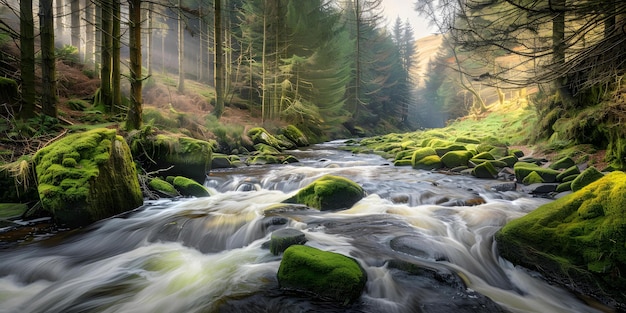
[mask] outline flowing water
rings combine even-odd
[[[213,171],[206,183],[213,193],[207,198],[150,201],[136,211],[103,221],[85,229],[58,235],[31,243],[0,250],[0,312],[396,312],[597,312],[567,291],[544,282],[538,274],[516,267],[496,255],[493,234],[508,221],[524,215],[547,201],[516,192],[495,192],[490,187],[497,182],[396,167],[377,155],[356,155],[337,149],[341,142],[331,142],[293,153],[302,161],[291,165],[268,165]],[[272,232],[285,226],[303,231],[310,246],[351,256],[357,260],[367,273],[368,279],[363,295],[354,304],[347,306],[280,289],[276,277],[281,257],[272,255],[266,246]],[[280,204],[308,183],[325,174],[344,176],[360,184],[368,195],[352,207],[339,212],[321,212],[297,205]]]

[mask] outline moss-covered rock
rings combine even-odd
[[[177,190],[173,185],[166,181],[160,178],[155,178],[150,180],[148,184],[149,188],[157,192],[167,196],[170,197],[174,197],[179,195],[179,192]]]
[[[38,190],[43,208],[51,213],[57,222],[72,227],[83,226],[108,217],[136,208],[143,203],[143,199],[134,163],[128,146],[122,137],[116,134],[116,130],[110,129],[95,129],[87,132],[70,135],[38,151],[34,157],[38,182]],[[68,167],[63,165],[69,157],[75,161]]]
[[[263,144],[271,146],[281,151],[280,141],[262,127],[256,127],[250,129],[247,134],[253,142],[253,144]]]
[[[274,164],[281,164],[282,162],[280,158],[278,156],[270,154],[259,154],[248,158],[246,161],[247,166],[248,165],[255,165]]]
[[[449,168],[453,168],[461,166],[466,166],[469,160],[474,155],[468,151],[451,151],[441,156],[441,161],[445,167]]]
[[[525,155],[523,151],[518,149],[510,149],[509,152],[512,155],[516,156],[517,158],[521,158]]]
[[[211,167],[213,145],[209,142],[192,138],[161,134],[154,136],[150,134],[140,133],[135,133],[130,140],[131,149],[135,157],[142,163],[142,167],[147,171],[153,171],[160,170],[162,175],[173,176],[183,176],[193,179],[198,182],[204,182],[207,173]]]
[[[544,182],[548,183],[557,182],[557,176],[560,172],[552,169],[546,168],[541,167],[533,163],[517,162],[514,167],[514,171],[517,179],[520,183],[527,176],[531,173],[535,172],[540,175]]]
[[[393,164],[395,165],[393,166],[412,166],[412,161],[409,159],[401,159],[399,160],[395,160]]]
[[[494,166],[489,162],[485,162],[483,163],[478,165],[474,168],[472,170],[472,175],[478,178],[483,178],[492,179],[496,177],[498,173],[498,172]]]
[[[346,178],[332,175],[326,175],[319,178],[303,188],[293,197],[285,202],[303,204],[323,211],[330,210],[346,209],[351,207],[365,196],[364,190],[356,183]]]
[[[500,158],[509,155],[509,152],[507,147],[502,146],[498,146],[493,148],[488,152],[491,154],[495,157],[496,157]]]
[[[569,157],[565,157],[556,161],[549,165],[549,169],[550,168],[555,170],[566,169],[570,168],[576,165],[574,161]]]
[[[291,228],[285,228],[272,232],[269,246],[271,254],[278,255],[283,252],[290,246],[299,244],[300,245],[306,243],[307,239],[304,233],[298,230]]]
[[[185,196],[200,197],[206,197],[210,196],[208,190],[202,185],[191,179],[181,176],[176,176],[172,181],[172,185],[179,191],[181,195]]]
[[[413,153],[411,158],[412,164],[415,164],[422,159],[427,156],[437,155],[436,151],[432,148],[428,147],[423,147],[425,148],[416,149]]]
[[[219,153],[212,153],[211,169],[228,168],[238,167],[237,166],[232,160],[232,157],[228,155]]]
[[[514,263],[538,270],[549,277],[582,294],[593,295],[606,304],[619,306],[623,310],[626,306],[626,297],[623,292],[626,287],[626,278],[620,274],[626,266],[626,237],[623,233],[626,229],[626,174],[622,172],[613,172],[601,178],[578,191],[537,208],[525,216],[510,222],[496,234],[497,246],[501,255]]]
[[[535,171],[533,171],[522,180],[522,183],[526,185],[528,185],[540,183],[544,183],[544,182],[541,176]]]
[[[355,260],[346,256],[339,254],[301,245],[294,245],[285,250],[278,272],[277,277],[281,288],[306,292],[312,294],[316,297],[329,298],[345,305],[350,304],[360,297],[367,281],[366,273]]]
[[[295,126],[293,125],[288,125],[288,126],[282,129],[282,134],[288,139],[294,143],[299,147],[309,146],[309,141],[302,131]]]
[[[503,157],[498,159],[497,161],[503,162],[505,163],[507,167],[514,167],[514,165],[518,162],[518,158],[514,155],[508,155],[510,156]]]
[[[443,165],[442,161],[441,163],[441,158],[437,155],[430,155],[425,157],[424,157],[412,163],[413,168],[418,169],[427,170],[431,170],[440,169]]]
[[[557,174],[557,181],[565,182],[566,180],[564,179],[570,176],[575,175],[581,174],[579,169],[578,166],[574,165],[570,167],[561,172],[558,176]]]
[[[482,152],[478,154],[473,157],[477,159],[491,160],[495,160],[495,157],[489,152]]]
[[[603,177],[605,175],[600,172],[593,166],[586,169],[572,181],[571,187],[574,192],[579,190],[591,183]]]
[[[7,219],[11,218],[20,217],[28,210],[28,206],[26,204],[18,203],[0,203],[0,219]]]
[[[569,182],[564,182],[558,185],[556,189],[556,192],[562,192],[571,191],[571,181],[567,181]]]

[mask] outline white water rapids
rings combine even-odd
[[[495,254],[493,234],[508,221],[521,216],[549,201],[515,192],[495,192],[489,187],[497,182],[461,176],[450,176],[394,166],[377,155],[356,155],[336,149],[340,143],[335,142],[316,146],[310,150],[293,152],[302,162],[289,165],[258,166],[213,171],[206,184],[212,191],[212,196],[207,198],[150,201],[134,212],[100,222],[90,227],[32,243],[0,250],[0,312],[150,312],[455,312],[599,312],[564,289],[548,284],[537,274],[514,266]],[[355,303],[346,307],[320,299],[281,290],[276,279],[281,257],[272,255],[266,245],[273,230],[289,227],[303,231],[310,246],[351,256],[367,271],[368,281],[362,297]],[[344,176],[362,185],[369,195],[351,208],[336,212],[319,212],[296,205],[280,204],[305,185],[324,174]],[[487,202],[474,206],[463,206],[463,201],[479,197]]]

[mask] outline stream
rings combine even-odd
[[[0,250],[0,312],[64,312],[164,312],[536,312],[601,312],[566,290],[545,282],[538,273],[514,266],[497,255],[493,235],[508,221],[522,216],[548,201],[515,191],[496,192],[491,186],[502,182],[395,167],[378,155],[356,154],[339,149],[343,142],[335,141],[289,152],[301,161],[287,165],[252,166],[212,171],[205,184],[211,191],[211,197],[148,201],[138,209],[79,230],[62,233]],[[276,276],[281,258],[270,253],[267,245],[272,231],[286,227],[298,229],[307,235],[306,245],[354,257],[369,276],[364,293],[354,304],[346,306],[279,288]],[[361,184],[368,195],[351,208],[335,212],[321,212],[298,205],[280,204],[309,183],[326,174],[342,176]]]

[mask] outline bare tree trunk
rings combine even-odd
[[[129,25],[130,37],[129,41],[130,57],[130,81],[131,85],[130,100],[130,105],[127,117],[126,126],[127,130],[137,129],[141,128],[142,120],[142,67],[141,44],[141,0],[129,0]]]
[[[82,52],[80,40],[80,30],[81,32],[80,23],[80,0],[71,0],[70,4],[71,16],[70,14],[71,35],[71,39],[70,44],[78,49],[79,53]]]
[[[93,64],[94,60],[95,42],[94,15],[94,11],[95,7],[91,0],[85,0],[84,4],[85,8],[85,48],[84,59],[86,64],[89,65]]]
[[[214,35],[215,57],[215,86],[216,100],[214,114],[217,118],[220,118],[224,110],[224,76],[225,68],[223,46],[222,17],[221,0],[215,0],[214,5],[215,12],[214,25]]]
[[[267,4],[267,0],[264,0],[263,17],[263,32],[262,55],[262,83],[261,92],[262,101],[261,105],[262,113],[261,112],[262,123],[264,123],[266,116],[266,102],[267,104],[266,97],[266,59],[267,37],[267,14],[266,10]]]
[[[184,58],[184,36],[183,21],[183,17],[181,5],[181,0],[178,0],[178,71],[179,75],[178,76],[178,92],[183,93],[185,88],[184,81],[185,83]]]
[[[152,60],[153,38],[153,9],[154,5],[151,1],[148,6],[147,18],[148,24],[148,28],[146,44],[146,64],[147,72],[148,76],[151,76],[153,67],[152,64]]]
[[[102,44],[103,41],[102,36],[103,31],[102,18],[102,4],[100,0],[95,0],[96,2],[101,4],[99,5],[95,5],[95,33],[94,50],[95,48],[94,57],[94,70],[100,74],[99,72],[102,55],[102,47],[98,50],[98,46]],[[86,0],[91,1],[93,0]]]
[[[34,25],[32,0],[22,0],[20,3],[20,50],[21,92],[22,99],[21,106],[21,110],[16,110],[21,119],[27,119],[33,117],[35,114],[34,110],[35,106],[36,93],[35,88],[35,50],[34,43],[35,39],[34,32]]]
[[[39,4],[40,26],[41,53],[42,63],[42,97],[41,102],[43,114],[57,118],[57,93],[56,70],[55,62],[56,62],[54,46],[54,28],[53,5],[53,0],[40,0]]]
[[[100,93],[101,97],[100,102],[96,105],[103,105],[108,108],[112,104],[111,89],[112,43],[112,0],[100,0],[101,6],[101,37],[102,41],[101,46],[101,82]]]
[[[552,21],[552,27],[553,65],[555,70],[559,76],[555,81],[556,89],[562,101],[567,102],[572,98],[566,84],[567,79],[564,74],[558,73],[563,70],[563,66],[565,62],[565,52],[566,48],[565,37],[565,10],[566,0],[552,0],[552,7],[556,14]]]
[[[111,112],[116,112],[118,107],[120,107],[122,103],[121,88],[121,60],[120,56],[121,48],[121,5],[120,0],[113,0],[112,35],[112,76],[111,80],[112,84],[112,95]]]
[[[56,19],[55,30],[57,34],[57,35],[62,36],[64,30],[63,21],[63,17],[65,13],[64,11],[65,0],[55,0],[56,2]]]

